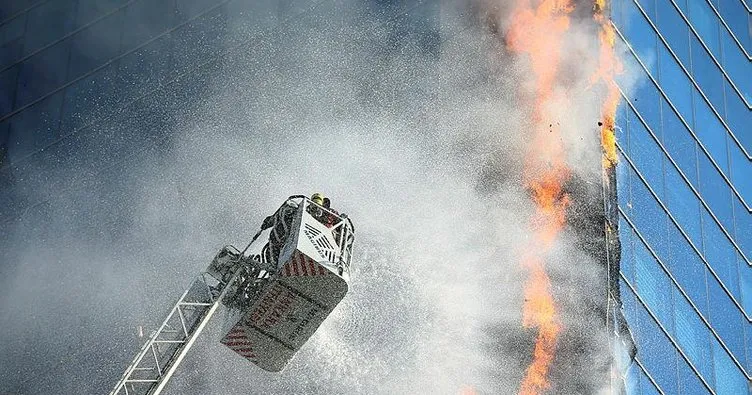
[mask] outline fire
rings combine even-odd
[[[601,142],[604,152],[603,164],[604,168],[609,168],[615,164],[617,160],[614,130],[616,112],[620,99],[620,93],[614,77],[623,71],[623,66],[614,53],[615,31],[605,14],[606,8],[606,0],[595,0],[594,9],[594,19],[600,27],[599,36],[600,45],[598,69],[591,78],[591,85],[601,81],[605,84],[607,91],[605,99],[601,109],[603,120],[601,124]]]
[[[570,0],[518,0],[512,16],[507,38],[507,46],[511,51],[527,55],[534,83],[533,102],[533,125],[531,144],[526,157],[524,178],[536,206],[536,212],[532,223],[533,235],[522,264],[529,272],[524,291],[523,322],[524,327],[538,329],[531,363],[527,369],[519,390],[519,394],[537,394],[550,387],[548,372],[555,356],[557,339],[561,329],[548,275],[545,269],[546,256],[566,222],[566,209],[570,200],[563,190],[563,185],[569,178],[570,174],[559,132],[547,110],[555,100],[555,84],[560,64],[561,50],[564,37],[570,26],[570,14],[574,8]]]

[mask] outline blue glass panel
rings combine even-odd
[[[694,131],[704,146],[724,173],[728,175],[728,158],[726,142],[726,131],[715,114],[712,111],[706,101],[696,94],[694,96],[696,118]]]
[[[65,82],[69,53],[70,41],[66,40],[44,50],[21,63],[18,80],[15,108],[19,108],[26,105],[59,87]]]
[[[165,79],[170,70],[171,57],[164,54],[169,54],[172,43],[166,37],[162,37],[127,55],[120,59],[117,77],[117,82],[124,101],[131,100],[154,89]]]
[[[0,72],[0,118],[13,110],[13,105],[16,92],[15,91],[17,83],[18,67],[15,66],[4,71]]]
[[[739,360],[744,361],[745,351],[743,333],[743,328],[744,318],[741,312],[720,285],[714,278],[709,278],[708,282],[709,298],[711,307],[709,321],[722,340],[735,356]],[[731,263],[734,267],[737,261]]]
[[[172,73],[178,75],[186,72],[196,66],[196,59],[200,59],[204,62],[218,57],[223,49],[223,40],[227,33],[227,18],[222,7],[208,12],[170,34],[174,45],[173,52]]]
[[[687,6],[687,1],[689,0],[674,0],[674,1],[679,7],[679,8],[684,15],[688,17],[689,15],[689,10]]]
[[[666,206],[679,225],[698,248],[702,247],[700,213],[700,205],[699,201],[691,190],[689,186],[679,175],[675,168],[666,166],[666,197],[665,202]]]
[[[642,63],[650,70],[654,77],[657,65],[657,51],[656,53],[657,37],[655,31],[649,24],[642,13],[633,1],[625,1],[625,10],[628,20],[624,27],[625,37],[637,54]]]
[[[721,43],[724,51],[722,63],[725,71],[726,71],[736,87],[740,90],[741,94],[745,97],[748,103],[752,104],[752,78],[748,78],[752,73],[752,64],[741,51],[733,40],[728,34],[723,34]]]
[[[634,98],[633,99],[633,104],[648,126],[656,136],[662,136],[662,126],[661,121],[659,93],[654,83],[648,79],[644,83],[640,83],[636,89]],[[632,126],[630,122],[630,130]]]
[[[165,32],[174,25],[175,19],[173,2],[161,1],[157,2],[152,0],[137,0],[126,7],[121,49],[122,52],[128,52],[143,44],[149,40]]]
[[[727,25],[728,25],[733,32],[735,36],[742,44],[748,53],[752,53],[752,33],[750,33],[749,14],[739,0],[720,0],[718,9]]]
[[[685,120],[691,124],[692,118],[692,83],[686,74],[680,67],[676,60],[662,44],[659,48],[660,62],[660,82],[661,86],[671,102],[677,109]],[[664,113],[672,110],[664,107]]]
[[[695,36],[692,36],[691,44],[692,56],[692,74],[702,90],[719,113],[723,113],[724,109],[723,84],[723,76],[721,71],[708,55]]]
[[[221,1],[217,0],[175,0],[176,2],[175,6],[178,16],[179,23],[196,17],[205,12],[213,6],[215,6]]]
[[[656,9],[655,0],[637,0],[637,1],[648,16],[650,20],[654,22],[657,20],[656,15]]]
[[[727,353],[725,352],[717,341],[712,341],[713,359],[715,366],[715,373],[717,378],[716,393],[720,395],[735,395],[748,393],[748,388],[746,379]]]
[[[640,384],[641,394],[644,395],[661,395],[661,393],[655,386],[647,376],[645,372],[641,372]]]
[[[117,56],[119,52],[119,41],[123,24],[123,11],[112,14],[73,36],[72,41],[70,64],[68,75],[68,81],[73,80],[91,71]]]
[[[10,133],[11,142],[8,154],[11,162],[16,163],[22,158],[45,147],[58,138],[58,130],[62,100],[62,94],[58,93],[50,96],[28,108],[23,111],[18,113],[11,118]]]
[[[711,210],[721,222],[727,231],[731,232],[733,229],[733,216],[731,202],[732,192],[727,183],[722,177],[715,167],[711,163],[705,154],[699,156],[700,192],[703,199],[709,206]]]
[[[633,363],[634,364],[630,365],[627,371],[625,381],[626,386],[626,390],[628,394],[638,394],[640,385],[640,369],[638,365]]]
[[[735,227],[736,235],[735,240],[748,259],[752,259],[752,237],[749,236],[752,235],[752,214],[749,213],[746,208],[739,199],[735,198],[733,200],[735,219]]]
[[[669,226],[669,237],[672,257],[671,266],[671,271],[673,276],[695,305],[705,317],[708,311],[708,304],[706,283],[707,269],[701,259],[686,241],[678,232],[674,226]]]
[[[128,2],[128,0],[78,0],[77,15],[77,27],[82,27],[107,14],[115,10]]]
[[[668,277],[655,259],[650,253],[642,242],[636,240],[634,246],[636,285],[639,294],[664,327],[671,333],[673,332],[673,325],[671,296],[667,297],[666,292],[671,286],[670,281]]]
[[[713,54],[720,54],[719,33],[719,25],[717,17],[705,0],[701,1],[688,1],[689,9],[689,18],[693,26],[697,31]]]
[[[677,374],[677,352],[666,336],[642,305],[638,303],[637,310],[638,326],[635,335],[638,344],[644,350],[651,350],[648,352],[639,353],[639,356],[648,371],[650,371],[653,378],[665,393],[677,393],[678,389]],[[666,288],[664,291],[671,288]]]
[[[724,89],[726,97],[727,113],[726,121],[733,133],[748,152],[752,154],[752,131],[749,130],[748,125],[752,124],[752,113],[747,109],[746,105],[730,85],[728,81],[724,79]]]
[[[627,146],[627,130],[626,126],[627,124],[626,119],[629,105],[622,100],[621,100],[617,108],[616,116],[615,133],[616,141],[626,148]]]
[[[698,186],[697,177],[697,167],[696,142],[685,125],[681,121],[673,110],[667,109],[663,111],[663,121],[664,145],[669,154],[693,185]]]
[[[662,160],[663,154],[653,137],[632,112],[630,119],[629,138],[629,155],[637,168],[657,195],[662,198],[664,193],[662,167]]]
[[[674,291],[675,298],[675,308],[676,332],[675,339],[683,351],[707,382],[712,385],[713,381],[713,368],[711,360],[710,347],[711,334],[707,327],[692,307],[687,301],[678,291]]]
[[[752,324],[746,321],[744,328],[745,337],[746,341],[745,340],[746,346],[747,362],[746,366],[747,372],[752,371]]]
[[[752,204],[752,177],[750,177],[750,172],[752,172],[752,163],[741,150],[735,141],[729,141],[731,166],[730,177],[732,184],[736,190],[745,200],[748,204]]]
[[[630,172],[630,168],[621,152],[617,150],[617,156],[619,165],[616,167],[617,177],[617,195],[619,206],[629,214],[631,208],[627,206],[631,200],[629,186],[631,182]]]
[[[0,45],[0,69],[7,67],[14,63],[21,58],[22,46],[22,39],[18,39],[12,40],[4,44]]]
[[[31,27],[27,32],[25,36],[24,51],[24,55],[29,55],[49,44],[64,37],[74,29],[76,5],[77,1],[65,0],[52,0],[44,3],[41,6],[32,8],[28,13],[28,26]]]
[[[679,372],[679,382],[680,394],[685,395],[699,395],[710,394],[709,390],[703,384],[697,374],[687,363],[683,358],[679,358],[679,364],[678,368]]]
[[[623,279],[620,279],[620,290],[622,301],[622,309],[624,313],[624,316],[628,323],[630,327],[634,328],[637,324],[636,310],[636,304],[639,303],[636,299],[635,295]]]
[[[631,227],[624,218],[620,214],[619,225],[619,237],[621,245],[621,254],[620,269],[624,274],[626,278],[634,284],[635,283],[633,245],[635,239],[636,241],[636,236]],[[750,296],[752,299],[752,294]]]
[[[107,67],[81,79],[65,89],[65,105],[60,128],[63,135],[68,133],[116,111],[118,101],[122,97],[115,91],[115,81],[116,69],[112,67]]]
[[[665,243],[667,215],[665,211],[661,208],[653,195],[645,186],[641,181],[635,181],[632,185],[632,203],[633,209],[636,214],[631,218],[635,226],[650,245],[654,248],[662,248],[659,243]]]
[[[739,269],[739,277],[741,296],[741,303],[747,315],[752,315],[752,269],[737,252],[737,266]],[[752,353],[748,356],[752,359]],[[752,339],[748,340],[752,342]]]
[[[682,63],[689,69],[690,62],[689,51],[689,29],[686,23],[677,10],[671,1],[657,1],[657,5],[658,23],[659,29],[671,48],[676,54]],[[664,62],[664,57],[661,57],[661,62]]]
[[[10,20],[6,22],[0,22],[0,44],[2,44],[22,38],[25,31],[26,18],[29,13],[23,13]]]
[[[710,216],[707,211],[703,209],[703,236],[705,243],[704,247],[705,251],[705,257],[716,273],[732,293],[734,295],[739,295],[738,280],[738,272],[736,268],[736,253],[734,248],[730,242],[722,232],[719,226]]]

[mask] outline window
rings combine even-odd
[[[632,160],[639,171],[645,178],[647,182],[659,197],[663,197],[664,191],[663,185],[662,162],[663,154],[654,139],[636,115],[630,109],[629,128],[629,155]]]
[[[708,151],[723,172],[728,175],[728,158],[726,142],[726,131],[707,103],[699,94],[695,94],[694,97],[696,116],[693,130],[702,144]]]
[[[720,0],[720,4],[717,8],[726,23],[748,53],[752,54],[752,33],[750,33],[749,16],[749,12],[745,9],[740,0]]]
[[[689,54],[689,30],[688,26],[670,0],[657,1],[657,11],[658,25],[659,29],[671,48],[683,64],[687,67],[691,64]],[[664,63],[664,57],[661,55],[661,63]]]
[[[685,125],[681,121],[673,110],[663,107],[664,109],[662,118],[664,135],[664,146],[671,157],[677,164],[684,174],[694,186],[698,186],[697,171],[697,165],[696,142]],[[669,186],[668,173],[666,179],[667,193]]]
[[[21,57],[22,53],[23,37],[25,30],[26,19],[27,13],[24,13],[11,20],[0,25],[0,70],[12,64]]]
[[[748,153],[752,154],[752,131],[749,130],[748,125],[752,123],[752,114],[740,97],[733,89],[727,80],[724,79],[724,89],[726,97],[727,112],[726,119],[728,125],[736,137],[745,148]]]
[[[636,89],[633,98],[632,97],[634,106],[652,131],[657,136],[662,136],[662,130],[659,95],[657,88],[653,82],[645,79],[644,83],[640,83]],[[630,133],[631,131],[632,123],[630,123]],[[630,140],[630,144],[634,143]]]
[[[671,295],[666,295],[667,290],[671,289],[672,286],[670,280],[659,264],[642,242],[636,240],[634,248],[636,283],[636,287],[639,294],[667,331],[672,335],[674,326],[673,324]]]
[[[104,116],[117,110],[116,102],[120,98],[115,89],[115,67],[107,67],[74,83],[66,88],[64,111],[60,128],[62,133],[66,134]]]
[[[636,228],[653,248],[657,248],[659,244],[665,242],[667,214],[659,205],[658,202],[642,181],[633,174],[632,195],[632,201],[633,209],[636,214],[629,218],[633,221]]]
[[[687,294],[694,304],[703,315],[707,317],[708,311],[708,303],[706,283],[706,278],[708,274],[707,268],[696,253],[680,234],[674,226],[669,226],[669,237],[672,257],[671,266],[671,270],[672,274],[682,288]]]
[[[731,79],[746,100],[748,104],[752,104],[752,78],[748,77],[752,74],[752,62],[749,61],[727,33],[722,36],[722,44],[724,51],[723,63],[724,69],[728,74]]]
[[[655,0],[636,0],[648,16],[650,20],[654,22],[657,20],[656,15],[656,9]]]
[[[701,381],[697,374],[692,369],[689,365],[683,358],[679,358],[679,363],[678,367],[679,373],[679,383],[680,393],[683,395],[699,395],[710,394],[710,393]]]
[[[730,357],[715,339],[712,343],[713,359],[715,366],[716,384],[716,393],[720,395],[735,395],[748,393],[748,384],[746,379]]]
[[[115,10],[128,2],[128,0],[78,0],[77,15],[77,27],[82,27],[109,13]]]
[[[752,213],[749,213],[746,208],[739,199],[733,198],[735,227],[736,236],[735,240],[748,259],[752,259],[752,237],[749,236],[752,235]]]
[[[638,303],[636,307],[638,323],[635,335],[638,343],[644,349],[650,350],[650,352],[644,352],[639,354],[640,359],[642,360],[647,370],[650,371],[653,378],[665,393],[672,394],[676,394],[678,389],[677,374],[677,352],[663,331],[659,327],[642,304]]]
[[[16,92],[16,88],[18,71],[18,67],[14,66],[4,71],[0,72],[0,117],[4,116],[12,111]]]
[[[151,90],[166,78],[170,70],[171,57],[168,55],[171,50],[171,41],[166,37],[162,37],[125,56],[119,60],[119,66],[117,76],[118,91],[122,93],[124,102],[133,99],[146,92]]]
[[[633,244],[636,240],[636,236],[632,228],[622,216],[620,216],[619,223],[619,237],[621,244],[621,254],[620,269],[626,278],[633,283],[635,282]],[[752,294],[750,296],[752,299]]]
[[[27,25],[31,28],[25,33],[24,55],[29,55],[54,42],[62,38],[74,29],[75,15],[76,5],[77,1],[65,0],[51,0],[31,9],[28,13],[28,20]]]
[[[739,295],[738,280],[737,281],[738,272],[736,268],[736,260],[735,255],[736,251],[730,242],[722,232],[717,223],[711,218],[709,213],[703,209],[703,225],[704,253],[706,260],[713,268],[716,273],[733,295]]]
[[[752,268],[746,262],[741,255],[737,253],[736,256],[736,263],[739,270],[740,294],[740,301],[747,315],[752,315]],[[752,358],[752,354],[750,354],[749,358]],[[749,325],[749,321],[745,324]],[[752,342],[752,339],[747,340]],[[751,367],[750,371],[752,371]]]
[[[688,1],[689,11],[689,18],[693,26],[701,37],[712,53],[716,55],[720,54],[719,43],[719,24],[716,16],[708,4],[705,0],[692,0]]]
[[[676,332],[675,339],[685,354],[708,383],[713,384],[713,369],[710,350],[711,333],[707,327],[684,297],[678,291],[674,291],[675,298],[675,308],[674,312],[676,323]]]
[[[711,278],[708,281],[709,296],[710,304],[714,307],[710,311],[710,315],[709,320],[712,326],[726,345],[736,357],[737,360],[744,361],[745,351],[743,332],[743,324],[745,320],[741,312],[715,279]],[[735,266],[737,261],[735,260],[729,264]]]
[[[65,40],[35,55],[21,63],[18,78],[15,106],[16,109],[24,106],[36,100],[58,88],[64,84],[67,70],[70,41]]]
[[[691,38],[692,64],[692,75],[713,106],[719,113],[723,113],[724,109],[723,84],[723,76],[718,66],[714,63],[700,43],[694,34]]]
[[[77,33],[72,39],[70,66],[68,73],[68,81],[73,80],[91,71],[104,64],[118,55],[121,30],[123,26],[123,12],[118,12]]]
[[[122,45],[121,52],[126,52],[134,49],[151,39],[158,36],[167,31],[170,27],[174,26],[175,18],[172,2],[147,0],[138,0],[126,6],[124,27],[138,26],[138,29],[128,28],[123,28]]]
[[[686,121],[691,124],[692,120],[692,83],[686,74],[680,67],[675,58],[670,54],[665,46],[661,45],[659,48],[660,60],[660,84],[666,95],[671,102],[677,109]],[[663,112],[674,111],[667,105],[666,105]]]
[[[699,155],[700,194],[727,231],[731,232],[733,229],[733,217],[731,196],[732,192],[725,180],[714,166],[710,162],[706,155]]]
[[[625,37],[635,51],[642,62],[648,69],[653,76],[656,76],[657,58],[656,45],[657,47],[657,37],[655,31],[650,25],[633,1],[625,1],[626,9],[626,15],[629,19],[624,27],[625,31]]]
[[[60,110],[62,102],[62,93],[57,93],[14,115],[10,121],[10,134],[9,155],[11,162],[16,162],[20,159],[43,148],[58,137],[57,133],[60,117]]]
[[[667,166],[666,179],[666,197],[665,202],[666,206],[679,225],[698,248],[702,247],[701,233],[700,210],[700,205],[699,201],[686,183],[679,175],[675,168]]]

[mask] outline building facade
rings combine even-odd
[[[749,394],[752,369],[752,218],[752,36],[752,4],[747,0],[615,0],[612,5],[613,21],[617,30],[617,46],[623,50],[625,67],[620,83],[623,95],[617,118],[618,165],[617,172],[619,231],[622,248],[620,284],[623,309],[638,349],[635,362],[627,372],[628,393]]]

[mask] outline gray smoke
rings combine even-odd
[[[178,371],[167,393],[455,393],[472,386],[480,393],[515,393],[530,358],[535,332],[521,327],[522,287],[526,274],[519,264],[528,235],[533,206],[520,180],[529,127],[529,105],[519,97],[520,86],[530,79],[525,61],[507,53],[502,39],[509,9],[480,4],[420,4],[389,12],[369,3],[341,1],[318,3],[294,18],[275,18],[276,31],[258,36],[248,30],[259,26],[230,26],[221,38],[228,54],[134,104],[75,138],[73,159],[53,167],[28,165],[26,172],[49,180],[47,189],[17,191],[30,200],[44,202],[3,233],[0,318],[4,324],[0,352],[0,393],[100,393],[109,391],[143,341],[135,337],[138,324],[154,329],[170,305],[223,244],[244,245],[263,219],[289,195],[324,191],[338,210],[349,213],[357,228],[351,292],[281,374],[263,372],[218,343],[223,316],[218,315]],[[593,251],[599,239],[575,227],[566,229],[551,255],[549,266],[565,329],[551,374],[554,393],[592,393],[607,387],[608,352],[600,306],[605,302],[606,278]],[[600,185],[597,90],[587,89],[588,68],[593,66],[592,30],[584,23],[573,28],[563,89],[574,99],[557,111],[575,181],[569,188],[584,202],[572,208],[572,215],[597,221]]]

